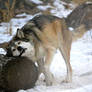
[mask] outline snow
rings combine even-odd
[[[71,27],[67,28],[71,31],[73,31],[75,29]]]
[[[50,8],[54,8],[52,6],[48,4],[49,5],[40,5],[36,7],[39,9],[45,11]]]
[[[54,74],[55,80],[55,84],[52,86],[46,86],[45,82],[43,82],[44,78],[44,75],[42,74],[37,82],[35,87],[31,89],[25,90],[19,89],[21,90],[17,92],[92,92],[92,39],[91,34],[92,36],[92,30],[88,30],[90,31],[86,32],[84,36],[80,39],[72,44],[71,53],[71,59],[70,59],[73,71],[73,79],[72,83],[64,83],[61,81],[65,78],[66,72],[66,68],[65,63],[58,49],[55,55],[50,69],[53,74]],[[29,15],[25,13],[17,15],[17,17],[26,16],[23,18],[14,18],[8,23],[2,23],[1,22],[0,31],[0,43],[9,41],[16,32],[17,27],[18,28],[21,28],[23,25],[27,23],[27,21],[31,19],[35,16],[40,14],[42,13],[40,13],[33,15]],[[71,13],[72,10],[70,9],[65,9],[64,6],[65,3],[59,0],[54,0],[56,1],[52,4],[55,6],[51,9],[51,13],[59,17],[67,17],[68,14]],[[13,23],[12,24],[12,27],[13,33],[11,37],[9,34],[5,34],[8,26],[10,25],[9,23]],[[39,9],[41,9],[45,10],[53,6],[48,5],[42,6],[38,5]],[[30,0],[36,3],[40,2],[39,3],[41,4],[40,0]],[[5,51],[2,49],[0,49],[0,53],[5,54]],[[71,8],[73,6],[74,8],[74,5],[71,4]],[[72,31],[72,28],[69,29]]]
[[[20,92],[27,92],[23,90],[19,90],[21,91],[17,91]]]
[[[66,3],[63,3],[65,2],[58,0],[54,0],[56,1],[52,4],[56,7],[55,8],[51,10],[51,13],[55,15],[55,16],[62,17],[68,17],[66,16],[72,12],[72,9],[65,9],[64,5],[66,5]],[[75,6],[71,5],[70,5],[71,8]],[[62,10],[61,11],[61,9],[62,9]]]
[[[39,0],[29,0],[36,4],[42,4],[43,2]]]

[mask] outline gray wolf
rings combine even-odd
[[[18,29],[16,34],[10,43],[10,44],[16,42],[14,41],[22,40],[20,41],[31,42],[29,43],[33,45],[35,52],[34,50],[35,54],[30,58],[34,61],[40,62],[40,61],[44,60],[44,65],[42,64],[38,64],[44,69],[41,69],[45,76],[47,86],[48,85],[52,85],[54,78],[49,69],[54,55],[57,49],[59,49],[65,61],[65,62],[67,69],[67,75],[65,79],[65,82],[71,82],[72,80],[72,68],[70,62],[70,54],[71,46],[72,42],[81,37],[82,37],[85,32],[88,31],[86,27],[87,27],[87,23],[82,23],[76,26],[74,30],[75,31],[69,31],[68,26],[66,22],[66,19],[62,18],[59,18],[55,16],[49,15],[39,15],[37,16],[36,16],[25,24],[21,29]],[[92,16],[91,17],[92,19]]]
[[[31,60],[27,57],[25,56],[24,58],[23,56],[19,57],[15,56],[17,57],[11,57],[3,56],[2,60],[4,58],[3,62],[5,62],[5,57],[7,60],[7,58],[9,59],[7,63],[2,66],[2,71],[0,73],[0,79],[1,77],[0,84],[0,92],[1,92],[1,91],[1,87],[3,91],[2,92],[15,92],[21,89],[27,90],[26,89],[32,88],[34,87],[36,82],[38,78],[38,67],[31,61],[33,60]]]

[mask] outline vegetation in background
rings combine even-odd
[[[14,15],[14,9],[16,1],[17,0],[13,0],[12,3],[12,5],[10,1],[11,0],[9,0],[5,2],[5,9],[0,9],[0,12],[2,16],[2,21],[4,21],[8,22]]]

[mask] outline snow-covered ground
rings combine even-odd
[[[73,70],[73,79],[72,83],[63,83],[61,82],[64,78],[66,74],[66,69],[64,61],[59,51],[57,51],[54,57],[53,61],[51,65],[51,71],[54,75],[55,76],[56,84],[52,86],[48,86],[48,87],[44,84],[46,83],[42,81],[44,77],[43,74],[37,82],[35,87],[31,89],[25,90],[21,90],[18,92],[92,92],[92,44],[91,33],[90,31],[86,33],[85,34],[81,39],[77,41],[72,44],[71,55],[71,63]],[[67,11],[63,6],[64,2],[60,2],[59,0],[55,0],[54,5],[55,7],[52,8],[51,13],[54,15],[61,17],[65,17],[73,10],[68,9]],[[18,28],[21,28],[29,19],[34,18],[32,17],[36,15],[28,15],[24,13],[16,16],[26,16],[26,18],[20,18],[16,19],[14,18],[9,22],[12,23],[13,36],[16,32],[17,27]],[[8,34],[5,34],[7,29],[10,29],[8,28],[10,24],[8,23],[1,23],[0,30],[0,43],[8,41],[13,37]],[[47,9],[52,6],[49,5],[48,7],[46,6],[42,6],[38,5],[38,8],[41,9],[42,9],[42,7]],[[0,53],[6,53],[1,49],[0,49]],[[43,3],[38,0],[36,2],[41,4]],[[29,0],[33,2],[37,0],[35,0]],[[74,5],[69,5],[72,7],[74,7]]]

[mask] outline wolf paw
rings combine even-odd
[[[73,79],[69,78],[66,77],[65,79],[60,82],[69,83],[73,82],[72,81],[72,80]]]

